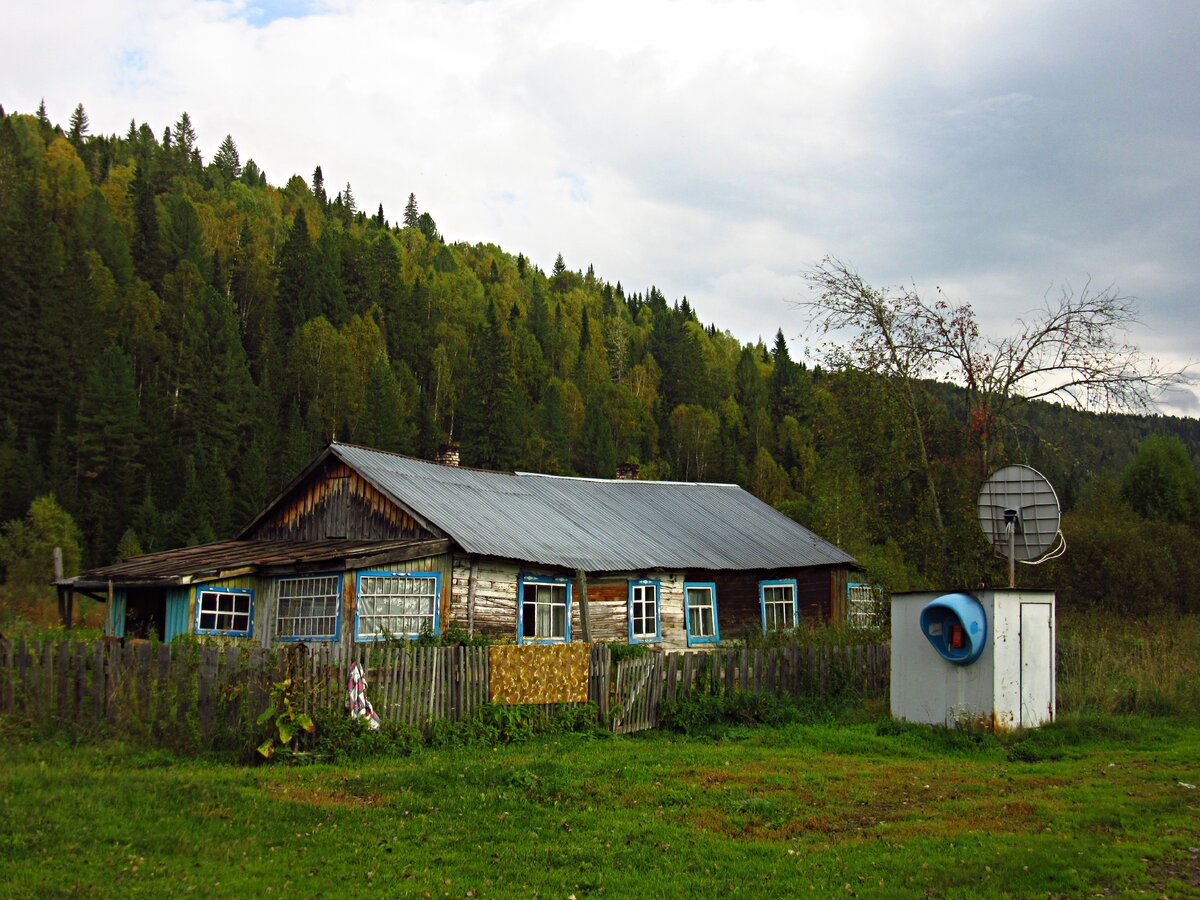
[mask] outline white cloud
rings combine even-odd
[[[796,330],[787,302],[802,292],[801,271],[827,251],[849,259],[872,281],[949,287],[999,329],[1062,280],[1113,282],[1142,300],[1146,328],[1134,336],[1150,353],[1185,361],[1196,356],[1200,270],[1193,243],[1200,228],[1200,103],[1194,90],[1200,68],[1189,42],[1200,15],[1183,6],[1150,8],[1110,0],[1097,6],[1038,2],[688,2],[441,2],[434,0],[91,2],[48,1],[9,9],[0,42],[0,103],[31,112],[42,96],[59,122],[82,100],[96,131],[124,133],[132,116],[160,131],[187,109],[210,156],[226,133],[279,184],[321,166],[331,190],[350,182],[360,205],[398,216],[410,191],[450,239],[495,242],[548,268],[556,254],[636,291],[655,283],[670,299],[687,295],[703,317],[748,339]]]

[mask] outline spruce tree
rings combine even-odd
[[[83,139],[87,134],[89,126],[89,120],[81,102],[76,107],[71,116],[69,126],[68,138],[77,150],[81,149],[83,143]]]
[[[420,216],[414,192],[410,194],[404,210],[403,223],[405,227],[418,228]]]
[[[329,202],[324,183],[322,168],[319,165],[315,167],[312,177],[312,193],[322,209],[328,209]]]
[[[231,136],[227,133],[216,154],[213,158],[213,164],[221,173],[227,183],[234,181],[239,178],[242,173],[242,168],[237,148]]]
[[[524,402],[519,390],[508,339],[493,301],[489,301],[484,329],[476,352],[472,394],[469,398],[468,414],[464,423],[463,453],[470,465],[503,470],[512,469],[523,453],[522,440],[525,432],[523,425]]]
[[[276,310],[282,338],[286,340],[305,322],[319,314],[320,305],[317,293],[316,263],[314,251],[304,211],[301,206],[297,211],[287,238],[280,250],[277,261],[278,285],[278,298],[276,302]]]

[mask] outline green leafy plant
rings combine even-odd
[[[261,726],[273,720],[273,733],[257,747],[257,752],[267,760],[275,755],[277,744],[286,747],[300,731],[311,733],[315,731],[315,724],[308,714],[296,708],[292,679],[288,679],[272,684],[269,707],[257,718],[257,724]]]

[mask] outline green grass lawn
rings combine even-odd
[[[1178,719],[1102,718],[1068,721],[1021,738],[936,731],[887,721],[727,730],[717,736],[683,738],[660,733],[620,739],[567,734],[493,749],[435,750],[355,764],[247,767],[110,743],[72,745],[38,739],[9,725],[0,738],[0,893],[11,896],[100,895],[340,895],[372,889],[387,895],[486,897],[785,895],[1080,895],[1108,891],[1179,896],[1200,894],[1200,792],[1189,786],[1200,782],[1200,723]]]

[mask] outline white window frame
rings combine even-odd
[[[421,636],[427,624],[432,635],[439,635],[441,595],[441,574],[436,572],[406,572],[366,571],[358,574],[356,582],[355,627],[355,642],[369,642],[397,638],[415,639]],[[404,627],[388,628],[388,622]],[[427,603],[427,607],[422,608],[422,602]],[[406,627],[415,624],[415,628]]]
[[[867,583],[847,582],[847,621],[850,628],[861,629],[875,627],[880,624],[881,615],[878,586]]]
[[[521,575],[518,580],[518,603],[517,644],[571,643],[571,582],[568,578],[531,575]],[[554,609],[561,606],[562,635],[553,633],[555,618]],[[531,611],[534,634],[526,635],[524,629]],[[549,623],[548,633],[538,633],[545,622]],[[532,597],[527,597],[528,590],[532,590]]]
[[[704,644],[719,644],[719,625],[717,613],[716,586],[713,582],[701,583],[689,582],[684,584],[685,612],[685,621],[687,632],[687,643],[689,647]],[[711,634],[696,634],[693,629],[692,614],[693,610],[702,613],[707,610],[711,618],[712,629]],[[692,604],[693,592],[707,592],[708,596],[707,602]]]
[[[797,627],[799,619],[798,602],[798,585],[796,579],[763,580],[759,585],[761,618],[763,633],[779,630],[789,630]],[[790,623],[780,625],[780,615],[784,612],[790,613]],[[790,590],[790,601],[785,595]]]
[[[200,634],[239,637],[251,637],[253,632],[254,612],[254,590],[249,588],[234,588],[218,586],[201,585],[196,587],[195,633]]]
[[[639,579],[628,583],[628,614],[629,644],[661,642],[661,582],[653,579]],[[646,625],[649,618],[646,607],[653,604],[653,630],[647,630]]]
[[[312,575],[280,577],[276,582],[275,639],[282,641],[338,641],[340,636],[340,619],[342,592],[342,577],[338,574],[318,574]],[[285,597],[285,591],[292,591],[297,588],[308,588],[303,592],[295,592]],[[324,628],[317,628],[317,623],[324,624]]]

